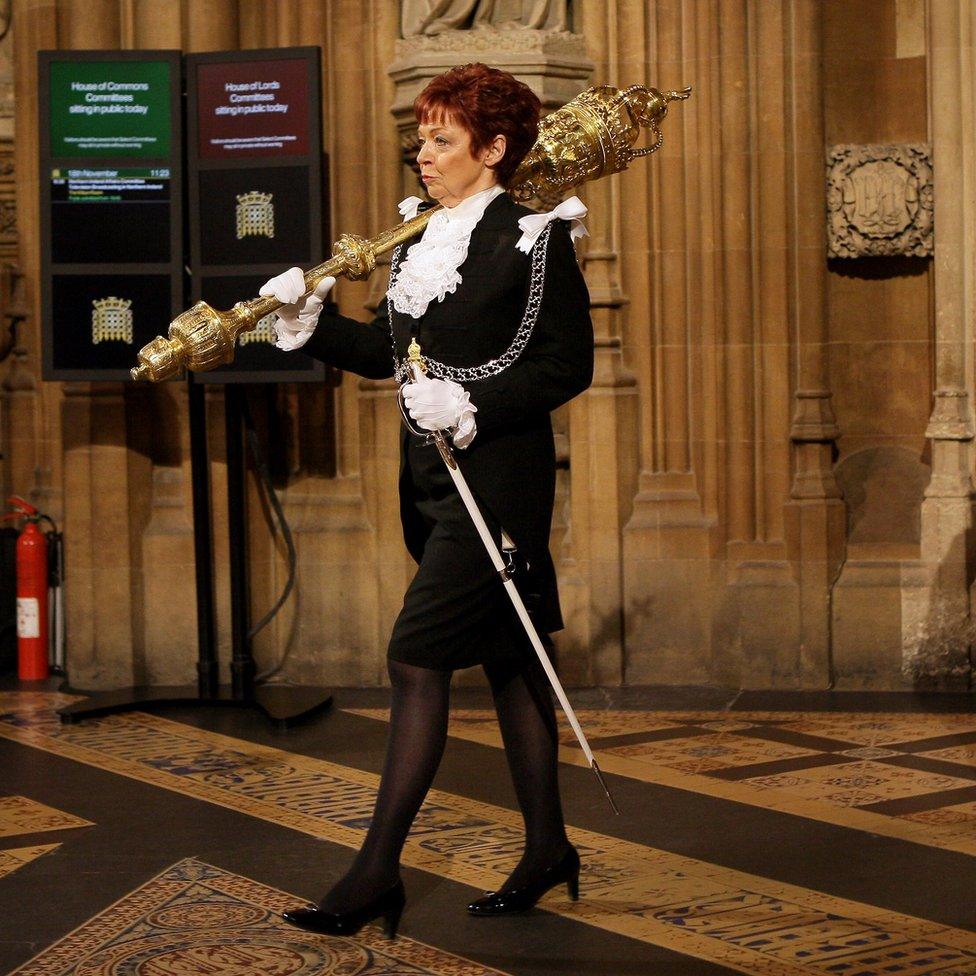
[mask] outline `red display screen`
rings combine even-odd
[[[251,157],[308,155],[309,150],[308,131],[309,80],[307,59],[290,59],[202,63],[197,66],[198,118],[198,151],[200,157],[228,159]]]

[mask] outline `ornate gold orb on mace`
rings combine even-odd
[[[664,92],[638,85],[622,90],[611,86],[591,87],[540,122],[538,139],[517,170],[509,191],[517,200],[558,196],[582,183],[625,170],[633,159],[655,152],[663,142],[662,124],[670,101],[687,99],[692,89]],[[160,381],[175,376],[184,369],[207,371],[232,361],[238,335],[253,329],[259,320],[282,306],[274,297],[261,297],[237,303],[230,311],[216,311],[202,300],[177,317],[169,326],[168,337],[158,337],[143,347],[131,375],[134,380]],[[422,231],[430,217],[440,209],[438,205],[370,240],[344,234],[333,246],[333,257],[304,274],[308,294],[324,277],[331,276],[357,280],[369,277],[376,265],[376,258]],[[648,148],[633,148],[643,128],[649,128],[655,140]]]

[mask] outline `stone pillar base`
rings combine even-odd
[[[625,676],[627,684],[707,684],[711,679],[712,621],[710,608],[721,584],[714,579],[708,520],[702,515],[700,498],[691,473],[671,472],[642,472],[632,514],[623,532],[624,587],[623,592],[626,655]]]
[[[834,680],[831,623],[831,606],[832,592],[845,558],[846,544],[846,510],[841,498],[825,497],[794,497],[784,508],[784,527],[787,551],[798,586],[799,612],[798,626],[799,630],[797,674],[800,688],[829,688]],[[826,450],[828,445],[809,444],[800,446],[814,451],[821,446]],[[812,468],[798,460],[798,471]],[[795,491],[804,484],[798,477],[799,484],[794,486]]]

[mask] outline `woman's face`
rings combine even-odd
[[[453,207],[467,197],[493,186],[497,181],[492,168],[503,156],[505,149],[505,137],[500,135],[486,148],[472,155],[470,134],[466,128],[456,124],[449,117],[418,125],[420,147],[417,158],[429,197],[447,207]]]

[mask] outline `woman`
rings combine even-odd
[[[268,282],[261,292],[285,303],[276,322],[280,349],[298,348],[341,369],[372,378],[397,377],[413,426],[451,432],[458,461],[498,540],[503,527],[521,555],[521,585],[540,633],[562,628],[553,564],[548,549],[556,474],[550,412],[588,387],[592,376],[593,338],[587,289],[575,257],[572,238],[584,232],[578,218],[570,223],[520,207],[504,192],[521,160],[536,140],[540,103],[531,90],[508,73],[473,63],[436,77],[414,101],[421,147],[417,158],[428,195],[443,206],[421,235],[394,251],[387,300],[371,325],[337,315],[316,323],[332,279],[327,279],[305,300],[302,272],[295,268]],[[419,565],[393,629],[388,655],[392,702],[388,747],[372,821],[362,848],[344,877],[314,907],[284,913],[287,921],[317,931],[348,934],[381,915],[392,937],[405,899],[398,863],[405,838],[433,779],[446,742],[449,686],[453,669],[482,665],[489,681],[526,831],[524,855],[502,888],[467,905],[472,915],[500,915],[530,908],[547,889],[563,881],[576,898],[580,858],[566,837],[558,788],[556,720],[548,683],[436,449],[429,439],[403,431],[400,485],[401,512],[406,544]],[[420,341],[429,374],[413,373],[405,361],[412,338]],[[405,220],[415,215],[420,201],[413,197],[399,205]],[[586,215],[577,199],[559,207],[559,214]]]

